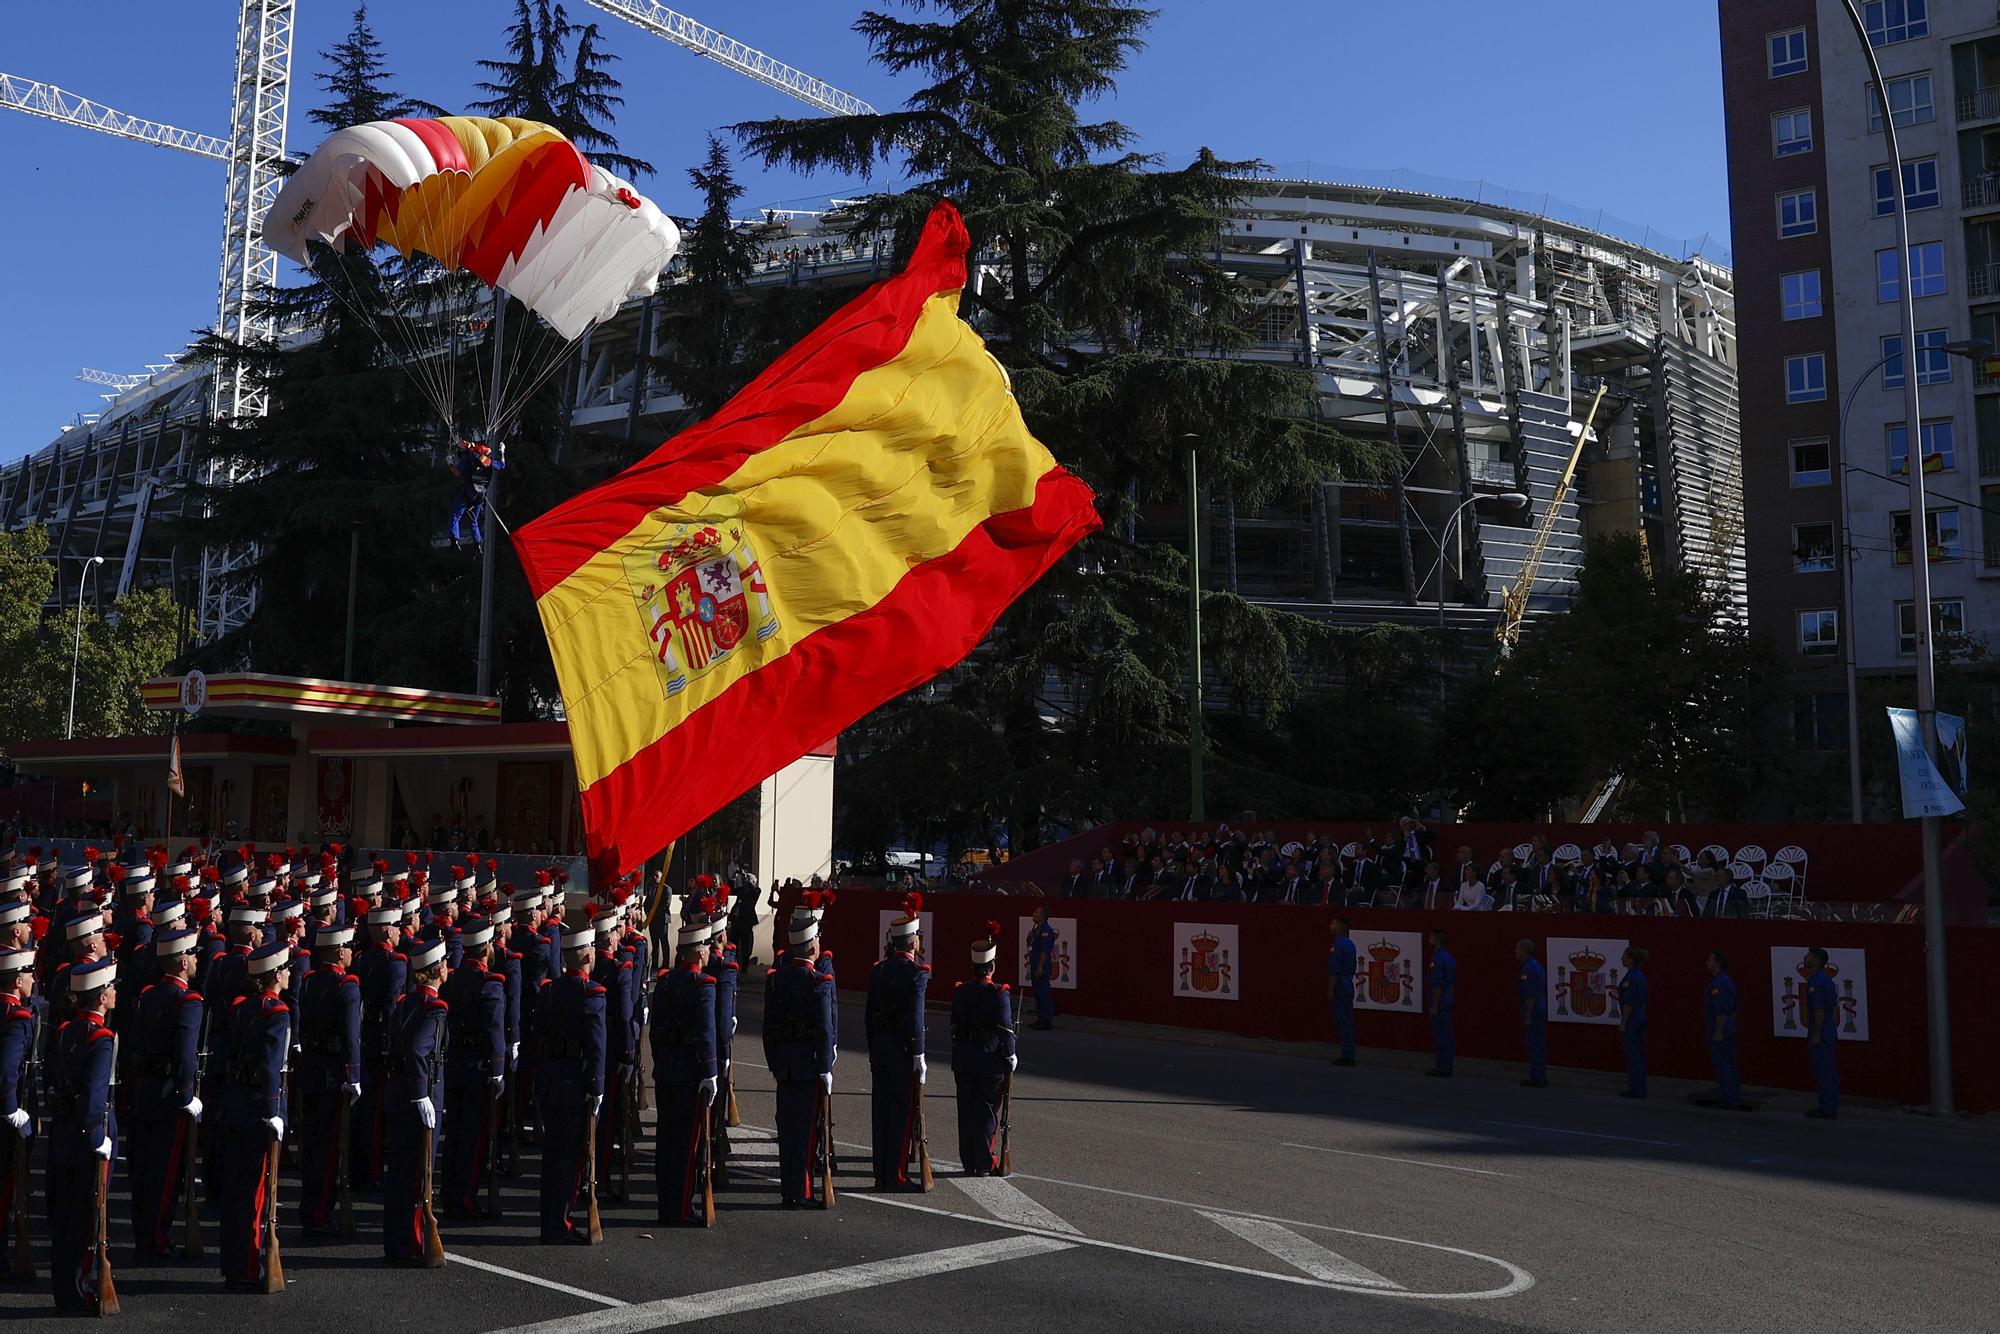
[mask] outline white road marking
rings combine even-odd
[[[999,1219],[1046,1231],[1074,1235],[1079,1230],[1028,1196],[1003,1177],[953,1177],[947,1179],[982,1208]]]
[[[504,1334],[626,1334],[805,1302],[894,1283],[1073,1249],[1072,1243],[1036,1235],[1021,1235],[998,1240],[817,1272],[555,1319],[512,1328]]]
[[[1305,1150],[1443,1170],[1494,1177],[1512,1178],[1513,1174],[1481,1169],[1382,1155],[1288,1142],[1282,1142],[1280,1146]]]
[[[1280,1225],[1259,1219],[1203,1210],[1202,1215],[1231,1233],[1313,1277],[1335,1283],[1400,1291],[1401,1285]]]
[[[447,1253],[448,1263],[461,1265],[513,1279],[581,1298],[609,1307],[626,1307],[630,1304],[619,1299],[469,1257],[459,1253]]]
[[[1687,1148],[1683,1143],[1566,1129],[1535,1124],[1493,1120],[1484,1120],[1481,1124],[1534,1130],[1552,1134],[1590,1138],[1660,1147]]]

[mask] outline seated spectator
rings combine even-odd
[[[1431,861],[1425,865],[1417,890],[1417,905],[1427,909],[1436,908],[1438,895],[1442,892],[1449,896],[1450,892],[1444,885],[1442,869],[1436,861]]]
[[[1452,905],[1453,911],[1492,911],[1493,899],[1475,867],[1467,866]]]
[[[1066,898],[1078,898],[1087,897],[1087,889],[1090,882],[1084,873],[1084,867],[1081,859],[1071,859],[1067,875],[1058,888],[1057,897]]]
[[[1241,903],[1249,901],[1243,878],[1234,867],[1225,861],[1217,867],[1208,897],[1210,901],[1228,903]]]
[[[1719,867],[1712,851],[1705,850],[1697,855],[1696,865],[1687,878],[1686,889],[1693,914],[1697,916],[1713,915],[1712,910],[1721,885]]]

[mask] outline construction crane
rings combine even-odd
[[[652,0],[586,0],[595,7],[827,113],[837,115],[875,114],[872,105]]]
[[[211,159],[227,160],[229,148],[228,140],[132,116],[56,86],[0,72],[0,104],[36,116],[158,146],[175,149]]]
[[[1495,633],[1501,656],[1509,655],[1518,642],[1521,626],[1539,569],[1593,426],[1595,417],[1607,390],[1600,383],[1563,471],[1557,480],[1533,535],[1514,584],[1502,599],[1502,615]]]
[[[117,373],[91,368],[81,368],[74,377],[80,382],[108,387],[121,392],[135,387],[146,382],[151,376],[145,375]]]

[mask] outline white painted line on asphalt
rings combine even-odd
[[[1683,1143],[1616,1135],[1597,1132],[1573,1130],[1534,1124],[1495,1120],[1483,1120],[1481,1124],[1534,1130],[1552,1134],[1590,1138],[1660,1147],[1687,1148]]]
[[[1305,1150],[1450,1171],[1477,1175],[1515,1179],[1513,1174],[1482,1169],[1381,1155],[1287,1142],[1281,1142],[1281,1146]]]
[[[1003,1177],[952,1177],[947,1179],[982,1208],[999,1219],[1050,1232],[1077,1235],[1079,1230],[1028,1196]]]
[[[626,1307],[630,1304],[619,1299],[469,1257],[459,1253],[447,1253],[448,1263],[461,1265],[517,1280],[591,1301],[604,1306],[618,1308]]]
[[[502,1334],[634,1334],[666,1326],[695,1322],[821,1299],[889,1284],[1072,1249],[1073,1243],[1037,1235],[1019,1235],[998,1240],[761,1282],[514,1327]]]
[[[1280,1225],[1259,1219],[1201,1210],[1202,1215],[1231,1233],[1312,1277],[1341,1284],[1395,1290],[1401,1290],[1401,1285]]]

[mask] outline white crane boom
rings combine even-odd
[[[588,0],[594,7],[621,18],[642,29],[673,42],[831,115],[874,114],[875,109],[868,103],[652,0]]]
[[[226,160],[230,152],[228,139],[194,132],[129,115],[56,86],[0,72],[0,105],[63,123],[77,125],[145,143],[170,148],[213,159]]]
[[[75,377],[78,381],[90,384],[106,386],[121,391],[130,389],[146,382],[151,377],[144,375],[118,373],[92,368],[83,368],[78,371]]]

